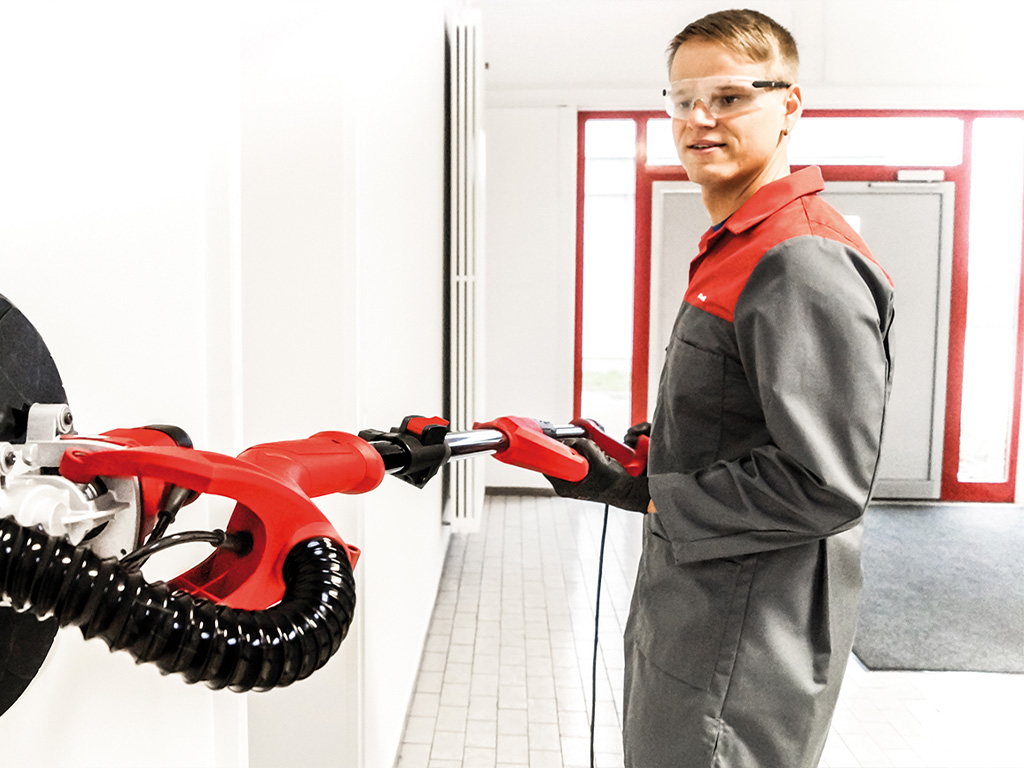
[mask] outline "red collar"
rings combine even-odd
[[[703,254],[712,240],[726,230],[734,234],[739,234],[751,228],[799,198],[811,194],[821,192],[825,187],[819,167],[809,166],[763,186],[735,212],[727,219],[724,226],[715,232],[710,230],[702,237],[699,253]]]

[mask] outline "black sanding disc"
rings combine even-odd
[[[66,397],[59,373],[42,338],[25,316],[0,294],[0,442],[19,444],[25,441],[29,407],[35,403],[67,403]],[[0,716],[21,696],[37,673],[51,646],[58,627],[55,619],[39,620],[29,613],[19,613],[8,607],[0,606]]]

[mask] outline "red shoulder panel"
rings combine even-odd
[[[690,279],[684,300],[729,322],[733,321],[735,306],[751,274],[767,251],[786,240],[809,235],[822,237],[848,245],[876,264],[865,243],[834,208],[816,195],[807,195],[794,200],[773,214],[742,231],[734,232],[727,226],[707,239],[707,251],[696,258],[691,267]]]

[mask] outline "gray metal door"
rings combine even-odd
[[[940,496],[948,345],[954,185],[950,182],[916,183],[830,182],[822,195],[857,229],[896,284],[896,319],[893,341],[895,359],[893,388],[876,494],[878,498],[935,499]],[[652,226],[650,374],[649,402],[653,404],[667,340],[687,283],[689,263],[709,222],[697,185],[687,182],[656,182],[653,187]]]

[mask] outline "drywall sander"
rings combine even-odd
[[[521,417],[504,417],[454,433],[444,419],[411,416],[389,431],[366,430],[356,435],[328,430],[302,439],[259,444],[234,457],[196,449],[183,429],[166,425],[114,429],[94,436],[78,435],[56,366],[35,329],[12,304],[0,296],[0,545],[0,715],[15,702],[41,667],[59,627],[77,626],[85,638],[97,638],[168,674],[181,674],[186,681],[239,692],[283,687],[309,676],[328,662],[346,636],[354,614],[356,595],[354,572],[361,551],[342,539],[312,499],[329,494],[361,494],[374,490],[388,473],[421,488],[449,461],[489,453],[504,462],[570,481],[583,480],[588,470],[587,461],[562,441],[588,437],[636,476],[646,466],[646,441],[634,450],[609,438],[594,422],[582,419],[561,427]],[[211,555],[175,578],[149,583],[142,566],[158,552],[198,541],[214,548]],[[204,494],[230,499],[235,504],[224,530],[176,531],[178,512]]]

